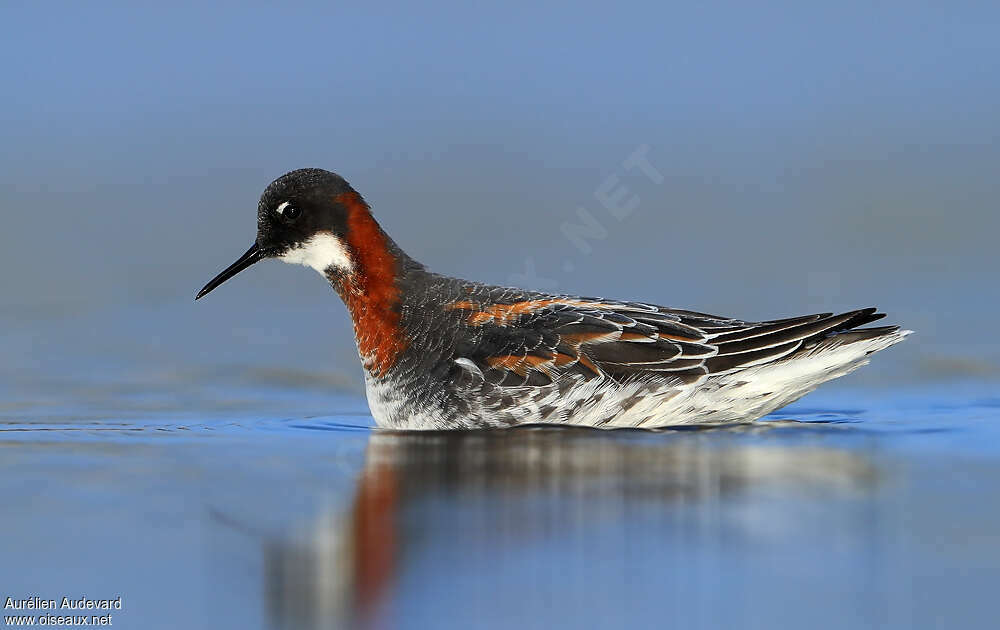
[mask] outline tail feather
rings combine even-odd
[[[751,367],[745,370],[719,375],[713,387],[726,391],[730,406],[701,413],[713,421],[752,420],[793,402],[825,382],[843,376],[868,363],[870,355],[902,341],[912,330],[900,330],[897,325],[835,332],[777,361]],[[873,313],[856,317],[861,321],[872,321]],[[717,396],[713,388],[705,388],[708,393]],[[702,392],[695,392],[694,397]]]
[[[843,343],[851,343],[875,338],[894,333],[901,329],[898,325],[880,327],[864,328],[842,331],[835,334]]]
[[[901,330],[899,326],[883,326],[885,327],[862,328],[842,331],[833,334],[804,349],[803,354],[812,355],[847,346],[854,346],[863,351],[861,358],[884,349],[901,341],[913,332],[912,330]]]
[[[717,354],[704,363],[710,374],[742,369],[756,365],[763,365],[773,362],[783,361],[822,345],[828,340],[863,325],[885,317],[884,313],[878,313],[875,308],[865,308],[833,315],[824,314],[752,324],[743,330],[721,334],[710,341],[718,346]],[[849,340],[843,337],[841,343]]]

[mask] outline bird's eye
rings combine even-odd
[[[301,215],[301,211],[297,206],[287,205],[283,210],[282,215],[284,218],[291,221],[297,219]]]

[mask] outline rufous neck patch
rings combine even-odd
[[[394,365],[399,355],[408,345],[400,326],[400,293],[396,283],[397,260],[389,248],[387,238],[371,214],[370,209],[357,192],[348,192],[337,196],[336,201],[347,209],[347,242],[354,256],[354,270],[345,281],[352,286],[341,287],[341,294],[352,316],[357,343],[365,368],[375,376],[381,375]]]

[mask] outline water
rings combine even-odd
[[[118,385],[60,387],[36,378],[34,389],[7,391],[0,414],[0,493],[4,498],[0,577],[4,597],[123,597],[122,611],[112,611],[115,627],[142,628],[539,627],[961,627],[989,627],[1000,577],[1000,398],[993,383],[886,389],[851,386],[822,390],[756,425],[651,432],[534,428],[497,432],[411,434],[374,431],[362,397],[330,387],[291,386],[295,375],[262,383],[199,377],[212,394],[180,381],[154,388],[130,383],[123,373]]]
[[[359,369],[343,308],[315,277],[309,291],[288,300],[238,287],[211,300],[152,298],[91,308],[7,307],[0,313],[0,496],[4,496],[0,542],[0,597],[124,598],[113,624],[127,628],[381,628],[636,627],[990,627],[1000,572],[1000,403],[992,344],[939,350],[944,337],[903,315],[892,319],[919,329],[908,341],[875,356],[872,364],[754,425],[646,432],[532,428],[502,432],[416,435],[375,431],[358,380]]]

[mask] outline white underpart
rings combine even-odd
[[[370,373],[365,371],[366,397],[373,417],[378,427],[395,429],[434,430],[440,428],[435,417],[431,415],[422,413],[416,416],[407,412],[407,402],[401,395],[400,388],[392,384],[373,378]]]
[[[847,342],[834,336],[792,358],[713,375],[688,385],[666,382],[659,388],[640,383],[619,384],[610,379],[598,378],[585,381],[581,378],[577,386],[562,395],[554,389],[533,400],[520,400],[513,410],[521,423],[556,423],[607,428],[652,428],[672,425],[747,422],[757,419],[800,398],[825,382],[844,375],[868,363],[869,355],[899,342],[912,331],[903,330],[872,339]],[[431,409],[422,412],[409,409],[404,394],[392,383],[381,382],[370,377],[366,381],[369,404],[377,425],[388,428],[415,430],[435,430],[460,427],[442,425],[438,414]],[[575,409],[574,413],[543,416],[540,410],[550,406]],[[454,361],[472,373],[481,372],[471,360],[461,357]],[[576,407],[579,400],[596,402]],[[641,399],[636,403],[633,397],[638,394]],[[622,408],[627,401],[631,404],[627,409]]]
[[[901,341],[913,331],[903,330],[863,341],[845,342],[834,336],[791,359],[737,370],[710,377],[655,409],[656,415],[662,419],[661,424],[737,422],[755,420],[797,400],[827,381],[843,376],[868,363],[871,354]],[[637,426],[616,421],[613,426]],[[657,426],[647,422],[643,427]]]
[[[310,238],[297,247],[289,250],[280,256],[281,260],[288,263],[305,265],[314,269],[323,275],[331,267],[344,271],[349,272],[353,269],[353,264],[346,246],[343,241],[332,234],[327,232],[320,232]],[[283,209],[285,203],[278,209]]]

